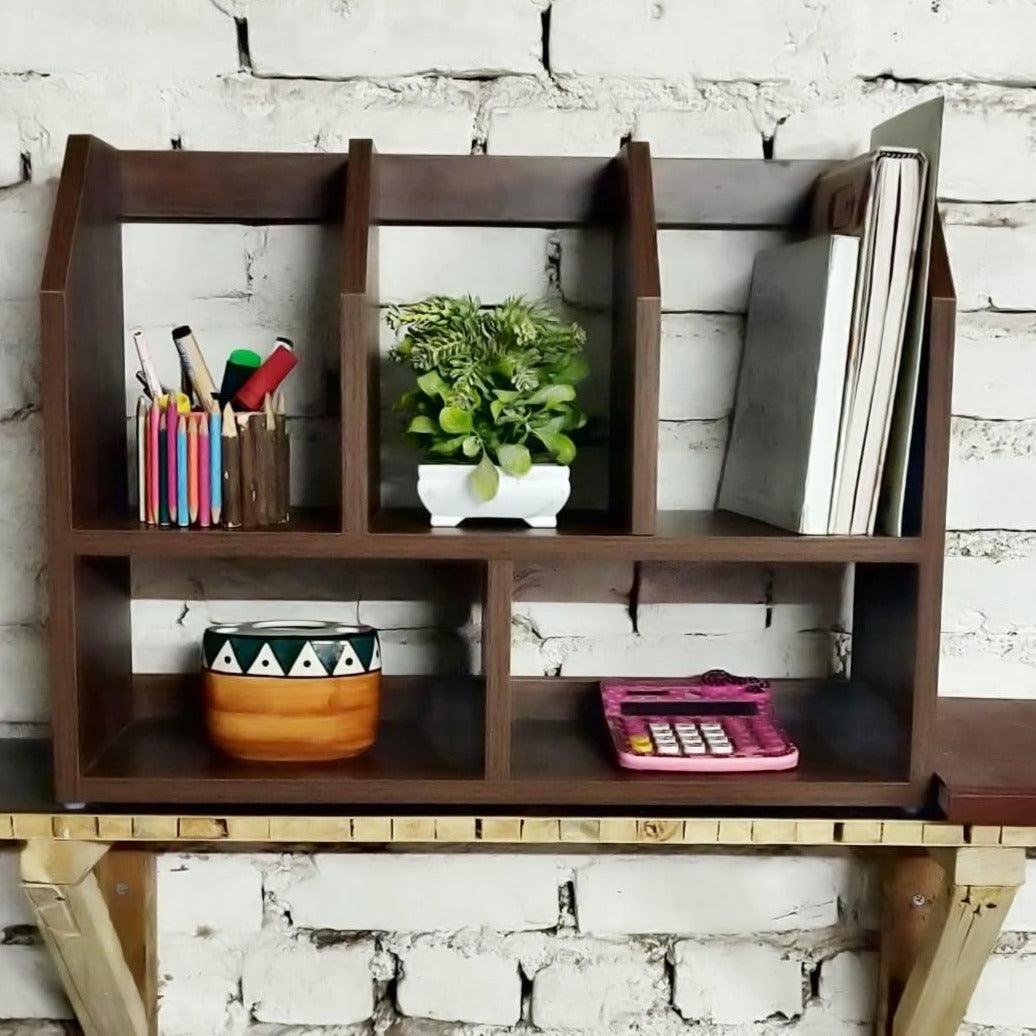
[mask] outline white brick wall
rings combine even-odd
[[[57,174],[69,132],[94,132],[120,147],[344,151],[351,136],[371,136],[383,152],[611,154],[625,135],[649,141],[657,155],[759,158],[769,137],[775,159],[857,153],[874,123],[938,93],[947,101],[940,193],[962,313],[958,322],[941,684],[944,693],[1036,695],[1036,616],[1031,591],[1036,559],[1036,279],[1036,119],[1033,0],[405,0],[176,0],[151,6],[124,0],[0,1],[0,673],[0,725],[46,721],[38,328],[36,298]],[[846,926],[844,863],[806,856],[747,863],[739,856],[566,861],[551,857],[171,857],[162,864],[162,1032],[198,1035],[267,1026],[346,1025],[369,1014],[403,1032],[421,1032],[429,1017],[516,1019],[551,1028],[623,1026],[634,1004],[644,1033],[672,1033],[684,1026],[659,975],[672,954],[681,1011],[718,1017],[776,1011],[797,1016],[782,1032],[863,1034],[873,1007],[869,936]],[[643,571],[638,614],[630,614],[630,570],[588,584],[571,569],[530,575],[516,605],[514,669],[528,673],[677,672],[719,664],[779,675],[828,673],[843,616],[839,572],[809,583],[790,570]],[[263,342],[288,327],[314,345],[291,385],[294,431],[309,443],[327,443],[323,342],[336,286],[336,251],[313,228],[147,227],[126,229],[126,318],[162,342],[170,324],[187,318],[207,344]],[[662,234],[663,322],[659,504],[711,508],[726,440],[752,256],[780,235],[751,231]],[[380,260],[386,297],[404,299],[429,291],[476,292],[488,303],[515,291],[562,298],[598,341],[607,341],[610,245],[604,235],[434,228],[385,232]],[[325,608],[383,625],[390,672],[469,671],[478,663],[470,601],[415,588],[409,597],[362,579]],[[197,631],[212,616],[238,611],[253,591],[212,593],[227,572],[158,593],[163,573],[140,573],[134,615],[137,666],[167,672],[192,667]],[[37,945],[22,945],[26,920],[11,855],[0,855],[0,1015],[67,1014]],[[970,1024],[1036,1029],[1026,992],[1036,974],[1032,896],[1023,891],[1009,919],[1013,929],[970,1006]],[[755,976],[746,997],[722,975],[695,983],[687,964],[696,946]],[[299,608],[288,586],[260,606],[272,616]],[[793,986],[795,969],[819,969],[818,993]],[[559,907],[571,879],[582,932]],[[322,476],[297,470],[300,500]],[[742,1022],[740,1032],[770,1032],[775,1023]]]

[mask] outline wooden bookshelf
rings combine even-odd
[[[42,305],[54,772],[57,797],[63,802],[313,804],[592,806],[920,807],[929,799],[932,775],[955,300],[941,227],[935,227],[924,345],[921,520],[902,537],[803,537],[722,512],[656,511],[660,294],[658,229],[800,227],[814,180],[827,163],[652,158],[645,143],[629,143],[612,159],[380,155],[368,141],[352,141],[348,155],[118,151],[92,136],[69,137],[43,278]],[[430,529],[424,515],[381,505],[380,381],[377,340],[379,227],[409,224],[604,228],[611,235],[614,254],[607,506],[594,513],[561,512],[557,531],[469,523],[458,529]],[[341,235],[337,474],[332,507],[298,514],[284,527],[248,531],[155,529],[141,526],[120,505],[126,484],[121,223],[143,222],[327,223]],[[618,769],[602,740],[590,681],[513,678],[510,634],[515,562],[617,561],[855,564],[853,681],[778,682],[775,706],[801,745],[801,766],[792,773],[711,778],[637,775]],[[133,558],[271,558],[288,565],[293,559],[461,561],[477,570],[482,618],[481,665],[466,678],[385,677],[385,719],[376,749],[360,759],[315,767],[258,766],[221,758],[206,745],[192,714],[192,681],[133,672],[130,629],[131,567]],[[455,726],[441,730],[430,701],[449,699]],[[889,722],[867,725],[875,707]]]

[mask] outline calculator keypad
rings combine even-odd
[[[723,723],[703,719],[699,720],[688,717],[672,722],[656,719],[627,726],[626,737],[630,752],[640,756],[677,757],[701,757],[758,756],[777,755],[787,751],[787,742],[769,724],[747,717],[726,717]]]

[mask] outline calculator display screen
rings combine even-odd
[[[748,716],[757,714],[758,707],[755,703],[742,701],[638,701],[622,703],[621,714],[625,716],[678,715]]]

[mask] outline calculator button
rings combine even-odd
[[[675,744],[659,744],[657,747],[658,754],[667,756],[680,755],[680,748]]]
[[[630,737],[630,746],[633,752],[637,754],[650,754],[652,751],[652,744],[650,739],[645,735]]]
[[[704,744],[700,742],[694,743],[687,743],[683,745],[683,750],[686,755],[699,755],[706,754],[707,750]]]
[[[719,744],[713,743],[708,747],[712,754],[717,755],[733,755],[733,749],[731,745],[727,744]]]

